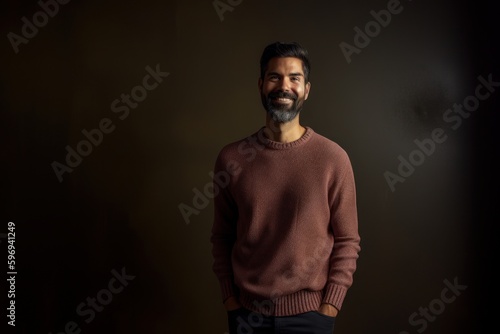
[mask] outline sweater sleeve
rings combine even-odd
[[[213,266],[213,270],[219,282],[221,290],[223,302],[231,296],[235,295],[236,291],[231,260],[232,249],[236,238],[236,224],[238,215],[237,208],[228,188],[230,180],[230,176],[224,167],[225,164],[220,153],[215,164],[213,182],[214,189],[218,189],[218,192],[214,190],[215,195],[214,200],[214,217],[210,240],[212,245]]]
[[[346,153],[344,162],[340,164],[342,169],[338,174],[338,179],[334,181],[330,193],[330,211],[331,209],[330,224],[333,232],[334,240],[334,244],[329,261],[329,274],[326,286],[324,292],[323,303],[327,303],[331,304],[340,310],[348,289],[349,289],[353,282],[353,276],[356,269],[356,263],[359,256],[360,249],[360,237],[358,231],[358,222],[356,200],[356,193],[354,176],[352,166]]]

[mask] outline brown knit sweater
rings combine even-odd
[[[309,126],[301,139],[288,143],[275,142],[266,138],[261,127],[257,132],[246,138],[225,146],[220,152],[216,160],[214,172],[214,220],[211,239],[214,260],[213,269],[220,283],[223,301],[234,295],[246,309],[278,316],[293,315],[318,309],[321,303],[330,303],[340,310],[347,291],[352,284],[360,247],[358,228],[355,185],[352,167],[348,155],[338,144],[316,133]]]

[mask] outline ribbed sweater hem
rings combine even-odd
[[[270,316],[290,316],[312,311],[317,311],[321,305],[323,292],[321,291],[312,291],[300,290],[298,292],[277,298],[273,300],[259,298],[248,294],[242,291],[241,292],[239,299],[240,304],[247,309],[255,312]]]

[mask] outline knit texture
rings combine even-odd
[[[287,316],[317,310],[322,303],[330,303],[340,310],[348,289],[352,284],[360,247],[356,202],[356,194],[353,170],[348,155],[338,144],[316,133],[309,126],[301,138],[287,144],[266,139],[263,127],[249,137],[224,146],[217,156],[214,171],[214,219],[211,238],[214,272],[220,282],[222,301],[234,295],[245,308],[258,312],[279,316]]]

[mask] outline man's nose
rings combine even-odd
[[[286,77],[281,80],[280,79],[279,89],[286,92],[290,91],[290,80]]]

